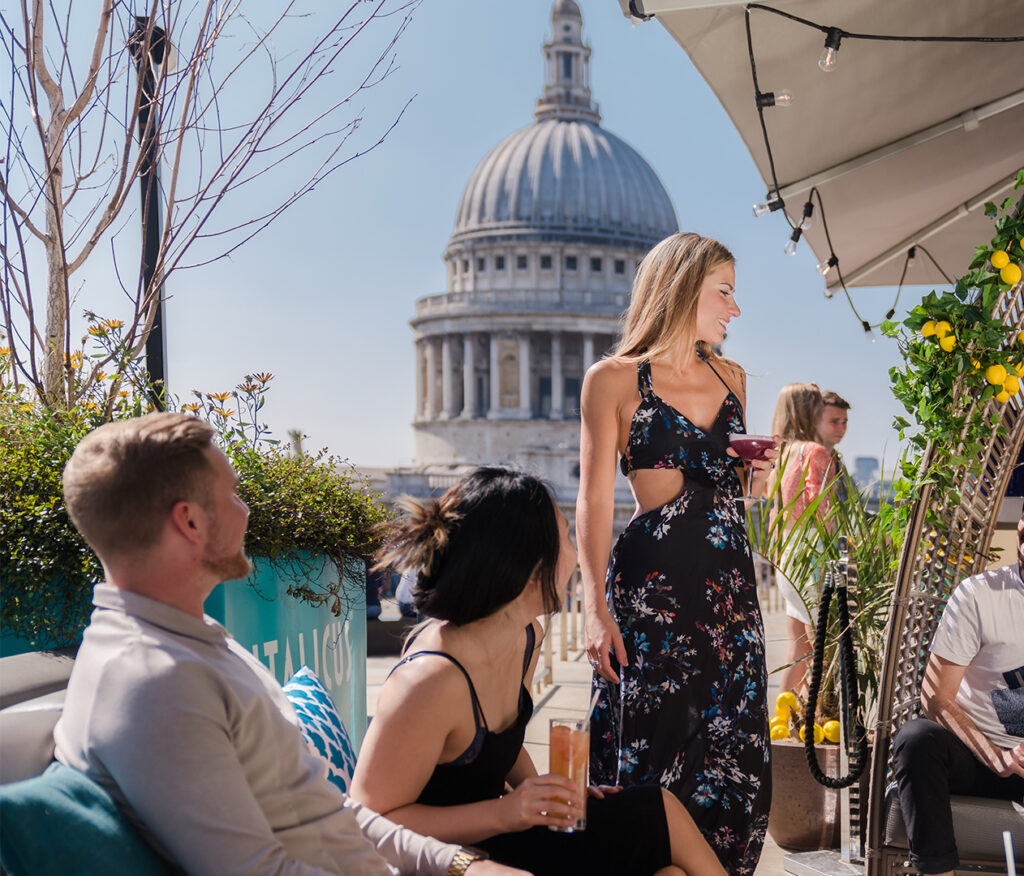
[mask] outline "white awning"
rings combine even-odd
[[[761,92],[792,91],[793,105],[765,108],[764,117],[786,213],[798,224],[811,186],[817,186],[846,285],[896,285],[910,245],[924,245],[951,277],[965,272],[975,246],[991,239],[991,221],[982,214],[985,201],[999,202],[1012,193],[1016,173],[1024,164],[1024,43],[962,43],[841,40],[835,70],[826,74],[817,65],[826,37],[821,31],[759,9],[750,10],[751,40]],[[734,0],[633,0],[633,11],[654,16],[687,53],[733,120],[768,188],[772,178],[755,102],[745,24],[747,3]],[[1019,0],[973,0],[964,3],[927,0],[779,0],[764,5],[851,33],[933,36],[1024,36],[1024,3]],[[943,277],[922,254],[906,277],[907,284],[942,284]],[[817,207],[812,228],[804,236],[821,262],[830,255]],[[838,283],[834,270],[826,277],[833,290]],[[625,13],[630,13],[630,0],[618,0]],[[752,192],[752,201],[763,200],[763,192]]]

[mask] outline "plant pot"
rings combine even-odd
[[[347,728],[354,746],[358,751],[366,726],[366,635],[365,582],[345,576],[342,616],[335,616],[327,605],[314,607],[288,594],[288,586],[305,576],[313,587],[337,579],[340,570],[323,555],[297,554],[299,561],[291,565],[286,558],[272,562],[264,557],[252,556],[254,571],[250,579],[225,582],[214,589],[205,604],[205,611],[224,625],[239,643],[252,652],[283,685],[302,665],[308,665],[325,685]]]
[[[788,850],[803,851],[839,848],[841,819],[839,801],[840,791],[827,788],[816,781],[808,768],[803,744],[795,741],[772,741],[772,801],[767,831],[777,845]],[[816,747],[818,761],[826,775],[839,776],[839,746],[823,744]]]

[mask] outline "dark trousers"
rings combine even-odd
[[[896,735],[893,748],[894,773],[898,788],[901,808],[909,839],[911,863],[919,873],[930,874],[953,870],[959,863],[954,835],[949,798],[951,794],[1018,800],[1024,798],[1024,776],[999,777],[978,760],[954,734],[932,721],[925,719],[915,719],[904,725]]]

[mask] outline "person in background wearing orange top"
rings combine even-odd
[[[781,437],[781,459],[777,498],[771,512],[773,523],[779,514],[783,515],[782,529],[788,532],[833,477],[832,456],[824,444],[819,430],[823,407],[822,393],[815,384],[791,383],[780,391],[772,421],[772,434]],[[807,657],[811,652],[812,618],[800,590],[781,570],[776,569],[776,579],[786,607],[788,648],[787,665],[780,675],[779,688],[781,692],[790,691],[799,692],[805,683]],[[782,566],[797,545],[790,543],[782,553]],[[824,511],[829,499],[825,499],[819,509]],[[804,582],[804,591],[812,582]]]

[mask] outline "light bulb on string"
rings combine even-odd
[[[770,194],[766,202],[753,205],[753,214],[755,218],[759,218],[771,212],[778,211],[784,207],[784,203],[782,199]]]
[[[907,256],[906,267],[909,269],[913,267],[915,263],[916,259],[916,246],[911,246],[908,251]]]
[[[755,98],[756,105],[760,108],[766,108],[775,106],[782,107],[791,106],[795,98],[792,92],[787,89],[783,89],[775,92],[757,92]]]
[[[799,224],[801,229],[805,231],[811,228],[813,221],[813,216],[814,206],[811,200],[809,200],[804,204],[801,221]]]
[[[862,320],[862,327],[864,331],[865,335],[865,339],[870,343],[875,343],[876,339],[875,335],[870,324],[866,320]]]
[[[802,233],[802,229],[800,226],[796,226],[793,230],[789,240],[784,249],[784,253],[790,256],[794,256],[797,250],[797,246],[800,240]]]
[[[828,29],[823,50],[819,56],[818,65],[823,72],[832,72],[837,65],[837,56],[843,34],[841,30],[833,27]]]
[[[832,268],[838,266],[838,259],[834,253],[831,254],[827,261],[817,264],[817,270],[823,277],[827,275]]]

